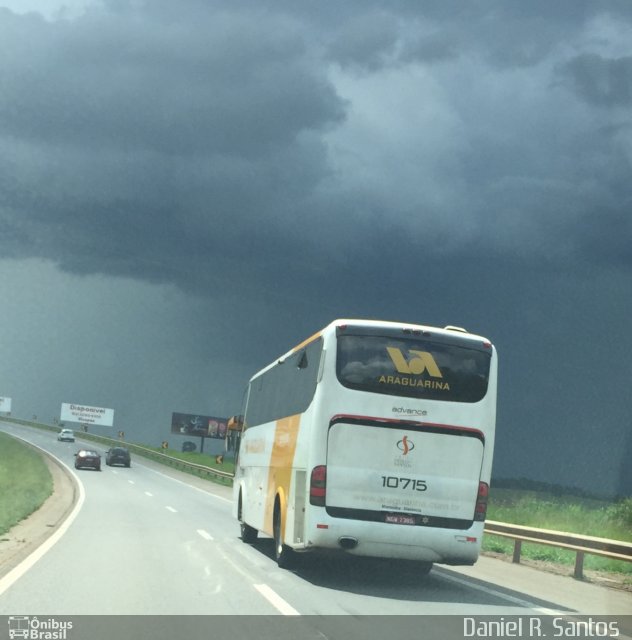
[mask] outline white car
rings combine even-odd
[[[58,441],[74,442],[75,440],[74,433],[72,430],[68,429],[62,429],[58,435]]]

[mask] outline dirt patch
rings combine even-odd
[[[589,570],[584,569],[584,582],[611,588],[632,592],[632,577],[628,574]],[[520,558],[520,564],[558,575],[573,577],[573,566],[555,563],[547,561],[533,560],[526,558]],[[483,555],[509,562],[513,562],[510,555],[492,552],[484,552]]]
[[[53,481],[53,492],[40,508],[0,537],[0,577],[5,575],[52,535],[69,515],[77,500],[78,490],[71,474],[66,468],[47,455],[43,455],[44,459],[50,471]]]

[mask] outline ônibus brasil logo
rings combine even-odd
[[[61,621],[54,618],[41,619],[36,616],[21,616],[9,616],[8,620],[10,640],[22,638],[26,640],[68,640],[68,631],[73,628],[73,621]]]
[[[415,447],[414,443],[408,439],[408,436],[404,436],[401,440],[397,442],[397,447],[402,453],[405,457],[410,451],[412,451]]]

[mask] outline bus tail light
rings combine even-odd
[[[313,468],[310,480],[310,489],[309,493],[310,497],[310,504],[314,506],[325,506],[326,488],[326,465],[321,465]]]
[[[484,482],[479,482],[479,486],[477,498],[475,508],[474,521],[484,521],[486,517],[489,489],[489,485]]]

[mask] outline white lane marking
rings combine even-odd
[[[133,485],[136,483],[132,480],[128,480],[128,483]]]
[[[228,503],[232,505],[232,500],[214,494],[195,486],[182,481],[173,477],[151,468],[144,465],[140,465],[145,469],[170,480],[183,485],[189,488],[193,489],[206,495]]]
[[[434,574],[442,578],[457,583],[469,589],[481,591],[485,593],[508,601],[521,607],[524,607],[544,615],[559,615],[566,612],[537,606],[532,602],[506,594],[502,592],[470,581],[466,579],[457,577],[451,574],[444,573],[442,570]]]
[[[257,591],[281,613],[285,615],[299,616],[302,615],[284,600],[266,584],[255,584],[255,579],[249,571],[234,561],[232,554],[235,550],[239,551],[245,558],[247,555],[242,548],[246,546],[240,543],[232,544],[229,553],[225,552],[222,548],[222,543],[218,543],[215,547],[216,552],[229,564],[231,565],[236,572],[240,574],[257,589]],[[249,561],[256,565],[256,558],[250,556]]]
[[[143,492],[149,497],[153,497],[153,494],[151,492],[147,491]]]
[[[235,562],[231,556],[222,549],[221,545],[217,545],[216,550],[223,558],[226,562],[232,566],[234,570],[242,575],[247,580],[252,583],[254,583],[255,579],[247,570]],[[246,557],[243,552],[240,548],[240,546],[234,546],[235,550],[236,549]],[[252,561],[252,557],[249,557],[248,560]],[[231,548],[231,554],[233,549]]]
[[[79,493],[77,502],[71,513],[55,532],[19,564],[4,576],[0,581],[0,596],[15,583],[47,553],[63,536],[67,531],[79,513],[85,501],[85,492],[83,484],[78,477],[67,465],[54,455],[35,444],[21,438],[20,439],[36,447],[57,460],[59,464],[63,465],[74,478],[77,484]]]
[[[165,508],[169,511],[173,513],[177,513],[177,510],[174,508],[170,506],[166,506]]]
[[[200,529],[198,529],[197,532],[202,538],[212,541],[214,539],[213,538],[207,531]]]
[[[290,605],[266,584],[254,584],[255,589],[275,607],[281,614],[289,616],[300,616],[299,612]]]

